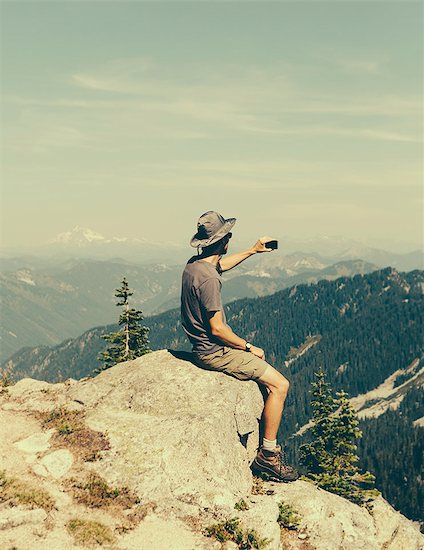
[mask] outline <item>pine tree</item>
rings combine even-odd
[[[361,473],[357,465],[359,459],[356,453],[357,447],[354,441],[362,437],[362,433],[358,427],[359,423],[355,411],[349,401],[348,396],[343,390],[336,393],[337,398],[333,397],[330,385],[326,382],[324,373],[321,368],[316,374],[317,380],[312,385],[313,426],[309,429],[312,436],[312,442],[301,446],[299,450],[301,463],[308,468],[308,476],[316,482],[318,486],[344,497],[353,502],[361,505],[365,504],[369,508],[371,499],[379,493],[371,488],[376,478],[369,472]]]
[[[333,420],[331,416],[334,412],[336,407],[335,401],[332,395],[330,386],[325,380],[324,372],[320,369],[316,374],[317,380],[312,386],[312,398],[311,402],[313,409],[313,425],[311,429],[314,439],[310,444],[301,446],[299,450],[302,462],[315,474],[320,474],[326,471],[331,465],[331,453],[328,453],[332,446],[332,436],[333,438],[332,426]]]
[[[99,353],[98,359],[104,363],[100,369],[96,369],[96,373],[103,371],[120,362],[131,360],[150,352],[147,336],[149,329],[142,324],[144,319],[141,311],[130,308],[128,298],[134,294],[129,288],[126,278],[124,277],[122,283],[122,287],[115,290],[115,295],[118,299],[117,306],[123,306],[123,312],[120,314],[119,321],[120,330],[101,337],[111,344],[105,352]]]

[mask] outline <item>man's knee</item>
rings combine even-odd
[[[289,390],[290,384],[288,380],[283,376],[281,374],[281,378],[278,383],[276,387],[276,391],[283,397],[285,398],[287,395]]]
[[[258,380],[267,386],[268,390],[278,395],[284,399],[287,395],[290,384],[288,380],[278,371],[273,367],[270,368],[268,367],[263,376]]]
[[[277,394],[281,397],[286,398],[288,391],[289,391],[290,383],[281,373],[278,373],[278,375],[269,389],[273,392]]]

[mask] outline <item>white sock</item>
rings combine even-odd
[[[267,450],[275,450],[275,449],[277,445],[277,440],[269,440],[265,438],[263,438],[263,448]]]

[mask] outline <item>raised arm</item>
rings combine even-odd
[[[269,241],[274,240],[274,238],[269,236],[264,236],[259,239],[255,244],[255,245],[245,251],[229,255],[220,259],[220,265],[223,272],[227,271],[231,269],[239,264],[246,259],[253,255],[257,253],[268,252],[272,252],[272,249],[265,248],[265,243]]]

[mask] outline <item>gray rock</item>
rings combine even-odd
[[[142,503],[153,503],[157,505],[135,529],[118,536],[117,548],[128,550],[143,548],[186,550],[219,550],[222,544],[205,536],[204,527],[237,516],[243,528],[254,528],[260,537],[270,539],[268,550],[292,549],[339,550],[418,550],[424,547],[423,538],[415,524],[397,512],[381,496],[375,501],[373,513],[301,480],[289,484],[264,483],[265,489],[275,492],[251,497],[252,477],[249,466],[255,455],[259,436],[258,429],[263,407],[262,393],[254,382],[243,382],[219,373],[204,370],[164,350],[113,367],[92,378],[52,385],[28,379],[22,380],[0,395],[0,412],[5,422],[0,432],[16,445],[0,446],[4,457],[10,448],[24,464],[17,464],[16,473],[25,472],[25,460],[49,440],[28,437],[35,424],[24,419],[36,410],[48,410],[60,404],[71,410],[84,410],[88,427],[102,432],[109,437],[112,449],[102,452],[101,460],[79,464],[80,471],[72,462],[69,449],[58,449],[39,460],[37,456],[31,464],[43,477],[37,479],[56,498],[58,521],[44,540],[40,530],[39,547],[74,548],[63,525],[71,510],[78,516],[86,511],[66,500],[59,481],[67,472],[87,475],[93,469],[113,486],[127,486],[138,494]],[[281,540],[277,520],[280,501],[293,505],[302,518],[299,532],[283,531]],[[38,518],[30,510],[28,516],[5,517],[6,510],[0,508],[4,539],[10,546],[14,538],[13,523]],[[233,507],[241,499],[249,502],[250,510],[238,511]],[[31,531],[26,529],[22,536],[30,541]],[[9,426],[11,418],[17,423],[16,428]],[[13,466],[13,460],[8,458],[8,467]],[[235,547],[227,543],[227,550]],[[108,522],[113,527],[113,517]]]
[[[24,439],[14,443],[17,448],[25,452],[30,454],[34,454],[45,451],[50,447],[50,438],[54,430],[49,430],[46,432],[42,432],[34,434]]]
[[[36,474],[43,476],[51,476],[56,479],[63,477],[70,469],[73,463],[73,455],[69,450],[63,449],[59,449],[44,456],[40,461],[33,465],[33,469]]]
[[[24,524],[39,524],[45,520],[48,514],[42,509],[29,510],[18,508],[6,508],[1,510],[0,511],[0,530],[3,530],[17,527]]]
[[[29,378],[23,378],[15,384],[7,387],[10,396],[16,399],[23,397],[27,397],[31,394],[40,392],[43,390],[48,390],[52,385],[47,382]]]
[[[280,546],[280,528],[277,522],[279,514],[278,503],[267,495],[257,495],[255,498],[255,503],[250,505],[250,509],[242,512],[238,512],[237,515],[240,519],[241,523],[246,529],[254,527],[260,536],[269,540],[267,550],[279,550]]]
[[[275,493],[272,497],[277,503],[282,501],[293,506],[302,517],[301,526],[302,532],[307,534],[308,540],[316,550],[373,550],[388,549],[395,550],[419,550],[423,548],[424,538],[419,532],[418,527],[412,522],[393,509],[381,496],[374,501],[374,510],[372,515],[365,509],[341,497],[320,489],[311,483],[299,480],[294,483],[284,484],[271,483]]]
[[[142,549],[167,550],[173,549],[184,550],[211,550],[211,539],[190,530],[182,521],[175,518],[166,518],[160,517],[154,514],[149,514],[141,524],[134,530],[122,537],[119,542],[119,547],[123,550],[138,550]]]
[[[108,433],[113,449],[106,454],[100,465],[92,465],[111,482],[124,482],[134,488],[142,499],[153,499],[158,502],[176,499],[201,506],[224,506],[231,510],[236,502],[250,492],[252,480],[249,464],[254,457],[259,438],[258,423],[263,409],[263,399],[256,382],[241,382],[224,374],[203,370],[189,362],[177,359],[167,351],[160,351],[144,356],[132,362],[123,363],[105,371],[95,378],[71,387],[67,396],[83,402],[87,409],[87,423],[93,429]],[[246,449],[240,441],[240,437],[252,442]]]

